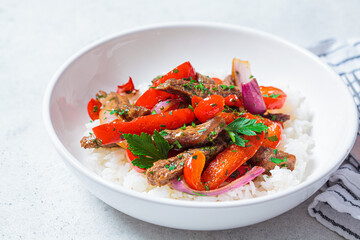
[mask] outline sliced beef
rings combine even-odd
[[[164,130],[168,134],[164,137],[170,144],[174,144],[176,140],[184,148],[203,146],[207,144],[217,138],[219,133],[223,130],[226,124],[224,119],[217,116],[213,118],[202,124],[196,125],[196,127],[190,126],[185,127],[187,128],[181,128],[174,130]]]
[[[91,136],[85,136],[81,139],[80,144],[81,142],[81,147],[86,148],[84,149],[93,148],[105,147],[109,148],[114,147],[119,147],[118,145],[114,143],[106,145],[102,145],[100,141],[96,138],[94,134],[89,135]]]
[[[222,140],[218,138],[214,141],[216,142],[213,146],[209,146],[200,148],[190,149],[184,152],[173,157],[155,162],[153,166],[146,171],[147,179],[149,184],[154,185],[160,186],[164,185],[177,178],[183,174],[183,169],[186,162],[194,153],[198,151],[202,151],[206,157],[206,161],[211,161],[216,155],[225,149],[226,143]]]
[[[150,110],[143,107],[139,106],[132,105],[126,95],[121,95],[117,93],[113,92],[108,93],[101,91],[97,95],[97,97],[102,104],[102,108],[99,113],[100,123],[108,123],[116,119],[121,119],[125,121],[130,121],[138,117],[148,115],[152,112]]]
[[[281,122],[285,122],[289,120],[290,120],[290,115],[282,113],[270,113],[268,112],[264,114],[263,117],[267,118],[273,121]]]
[[[200,97],[204,98],[210,95],[220,95],[224,97],[234,94],[241,98],[241,93],[238,87],[224,85],[208,84],[197,83],[184,80],[169,79],[164,83],[159,85],[156,89],[165,91],[174,94],[180,95],[186,100],[190,102],[193,95],[196,95]]]
[[[275,166],[284,167],[286,167],[291,170],[294,170],[296,159],[297,158],[293,155],[279,150],[275,151],[273,149],[265,147],[260,147],[258,151],[256,153],[252,158],[247,161],[252,165],[260,166],[265,168],[265,173],[269,175],[269,171],[275,168]],[[279,163],[275,163],[270,159],[272,158],[281,159],[285,159],[286,156],[286,161]]]
[[[211,77],[203,75],[199,73],[196,73],[196,75],[198,82],[205,84],[215,84],[215,82]]]

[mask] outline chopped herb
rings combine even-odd
[[[287,164],[282,164],[281,167],[287,167]]]
[[[235,86],[231,85],[229,86],[229,90],[231,90],[235,88]]]
[[[206,185],[204,186],[206,191],[209,191],[210,189],[208,185]]]
[[[151,113],[152,115],[157,114],[157,113],[154,109]]]
[[[287,156],[285,156],[284,159],[280,159],[272,157],[271,158],[271,162],[276,163],[274,164],[279,164],[283,162],[287,162]]]
[[[182,148],[182,147],[178,140],[177,139],[174,143],[174,145],[178,146],[176,147],[180,149]]]
[[[180,128],[183,130],[187,129],[186,128],[186,124],[185,124]]]
[[[272,115],[272,121],[275,121],[276,119],[276,115]]]
[[[176,168],[176,165],[173,165],[169,167],[169,169],[170,171]]]
[[[170,167],[167,163],[165,166],[165,168],[169,168]]]
[[[253,78],[253,75],[252,75],[248,78],[251,79]]]
[[[169,111],[169,115],[172,115],[172,111]]]
[[[218,91],[218,88],[217,87],[213,87],[212,90],[217,91]]]
[[[235,150],[231,150],[231,151],[237,153],[235,152],[239,152]]]
[[[184,156],[182,155],[181,155],[176,156],[180,159]]]
[[[94,106],[93,109],[93,110],[94,113],[98,112],[99,109],[98,106]]]
[[[163,136],[167,136],[169,134],[167,132],[163,130],[163,131],[160,132],[160,135]]]
[[[275,155],[277,155],[277,151],[279,150],[275,149],[273,151]]]
[[[272,94],[268,97],[273,98],[274,98],[274,99],[280,96],[280,94]]]
[[[207,196],[207,195],[195,192],[194,190],[193,192],[194,194],[200,196]]]
[[[228,170],[227,168],[225,175],[226,176],[228,176]]]
[[[94,133],[90,132],[89,131],[89,135],[92,135]]]
[[[114,131],[117,129],[114,127],[113,130]]]
[[[223,90],[225,90],[229,87],[227,85],[220,85]]]
[[[251,147],[253,145],[247,145],[244,147]]]
[[[263,97],[269,97],[268,94],[264,94]]]
[[[170,101],[166,101],[166,103],[170,103]]]
[[[198,157],[197,155],[194,155],[192,158],[196,160]]]
[[[192,127],[194,127],[195,129],[196,125],[193,121],[192,123]]]
[[[199,133],[204,132],[208,129],[205,128],[197,131]]]
[[[179,176],[177,180],[180,181],[181,181],[181,177]]]
[[[212,103],[212,104],[209,105],[213,107],[217,106],[217,104],[216,103]]]
[[[268,140],[273,141],[271,142],[279,141],[278,137],[275,135],[272,136],[267,138]]]
[[[181,162],[180,165],[183,166],[184,164],[184,162]]]
[[[160,127],[166,127],[166,125],[160,125]]]
[[[211,131],[211,135],[215,136],[217,133],[216,131]]]
[[[189,105],[188,108],[192,110],[193,112],[194,110],[194,109],[192,105]]]
[[[155,130],[153,137],[145,133],[141,133],[141,135],[131,134],[123,134],[123,135],[129,146],[129,150],[136,156],[138,156],[138,158],[132,161],[132,164],[141,168],[149,168],[158,160],[163,159],[167,159],[169,150],[172,148],[168,142],[163,138],[159,132]]]
[[[173,71],[175,74],[179,72],[179,70],[175,69]]]

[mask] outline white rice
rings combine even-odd
[[[311,135],[312,123],[312,116],[310,108],[305,99],[299,92],[284,87],[282,88],[287,94],[287,99],[283,108],[276,112],[283,112],[291,115],[291,120],[284,123],[283,139],[278,149],[296,155],[296,160],[295,169],[291,171],[285,168],[281,168],[277,167],[270,171],[272,176],[261,175],[246,185],[218,196],[210,197],[195,196],[183,193],[172,189],[168,186],[156,187],[148,184],[145,175],[137,172],[133,169],[126,159],[125,150],[116,148],[110,149],[105,148],[85,150],[87,154],[83,164],[93,171],[107,180],[116,183],[125,188],[155,197],[200,201],[229,201],[253,198],[279,192],[292,187],[298,184],[304,180],[307,162],[311,161],[311,153],[314,146],[314,141]],[[88,135],[92,128],[98,125],[98,121],[86,124],[85,135]]]

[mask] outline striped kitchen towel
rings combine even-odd
[[[360,239],[360,136],[358,131],[357,139],[353,149],[348,157],[344,162],[340,168],[331,175],[328,182],[321,189],[323,192],[316,196],[313,202],[309,205],[308,210],[309,214],[330,229],[336,232],[347,239]],[[329,39],[321,42],[309,49],[335,70],[343,80],[352,95],[360,114],[360,39],[353,39],[345,41],[341,41],[333,39]]]

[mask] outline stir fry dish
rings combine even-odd
[[[275,113],[271,110],[282,108],[288,96],[281,90],[275,87],[259,86],[256,79],[252,74],[248,62],[233,58],[231,74],[222,80],[218,78],[203,75],[195,71],[190,62],[183,63],[166,74],[155,78],[148,89],[141,94],[136,90],[131,77],[126,84],[118,86],[116,91],[110,92],[99,91],[89,102],[87,108],[90,118],[99,121],[99,125],[93,128],[91,134],[82,138],[80,142],[83,148],[104,148],[121,147],[125,149],[127,159],[135,170],[146,175],[148,184],[159,186],[168,185],[173,189],[189,194],[201,196],[215,196],[247,184],[261,174],[271,175],[270,171],[277,166],[294,171],[296,156],[277,149],[281,141],[285,121],[290,119],[289,115],[282,113]]]

